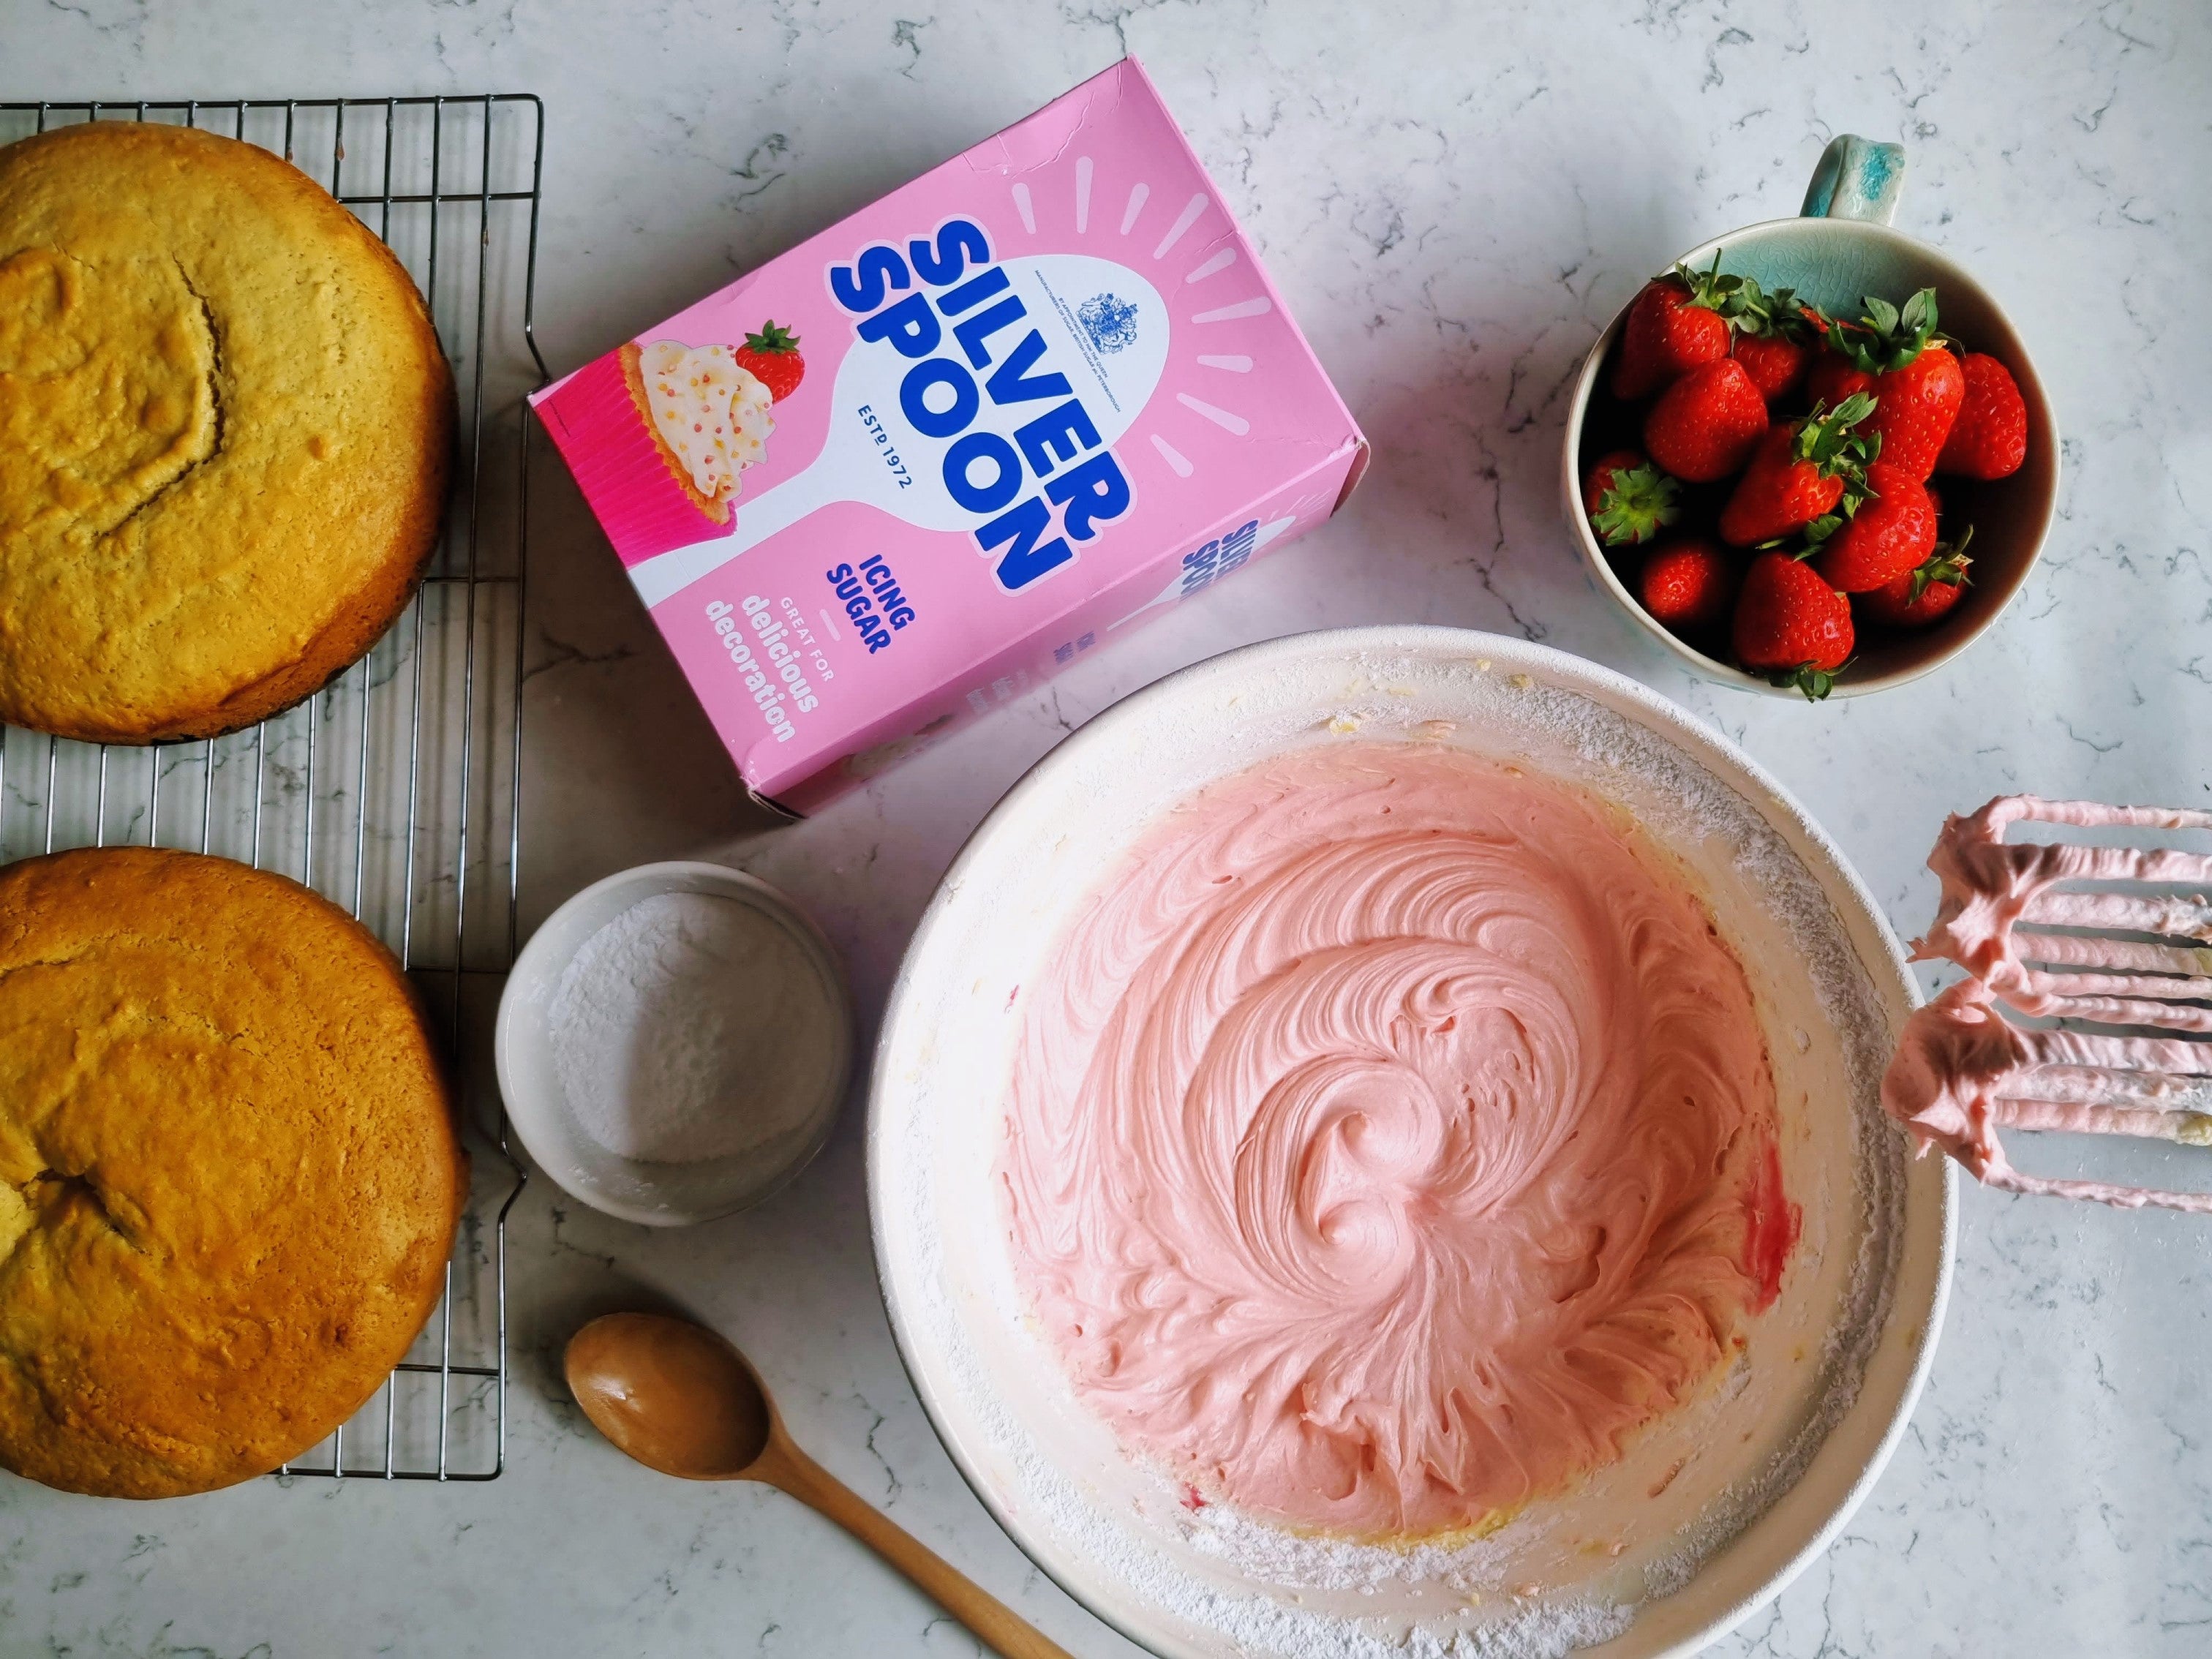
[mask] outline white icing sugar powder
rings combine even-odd
[[[649,896],[621,913],[587,939],[560,977],[547,1019],[555,1066],[571,1111],[589,1138],[619,1156],[646,1162],[684,1164],[762,1151],[805,1127],[820,1109],[836,1062],[836,1003],[811,952],[781,919],[746,902],[718,895],[678,891]]]

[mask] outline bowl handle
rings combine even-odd
[[[1848,133],[1834,138],[1823,152],[1810,179],[1800,216],[1857,220],[1888,225],[1893,222],[1900,197],[1905,167],[1905,150],[1898,144],[1875,143]]]

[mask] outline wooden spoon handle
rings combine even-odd
[[[748,1474],[772,1484],[831,1519],[877,1552],[1005,1659],[1074,1659],[1071,1655],[844,1486],[779,1432]]]

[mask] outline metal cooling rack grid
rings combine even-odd
[[[376,929],[441,1009],[479,1148],[475,1180],[440,1307],[407,1359],[350,1423],[280,1474],[487,1481],[504,1468],[507,1396],[506,1219],[525,1182],[482,1051],[500,981],[514,955],[520,836],[520,758],[529,429],[520,394],[550,379],[534,341],[534,272],[543,159],[543,105],[527,94],[455,97],[0,103],[0,143],[68,122],[120,118],[205,125],[283,155],[332,191],[394,249],[429,299],[462,401],[454,487],[441,544],[411,606],[362,660],[297,708],[225,738],[137,748],[79,744],[0,727],[0,861],[75,846],[140,842],[221,853],[299,878]]]

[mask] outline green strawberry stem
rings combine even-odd
[[[1739,331],[1753,335],[1767,335],[1801,343],[1808,342],[1815,332],[1814,318],[1826,323],[1825,313],[1798,297],[1794,289],[1784,286],[1765,292],[1755,278],[1743,276],[1729,317]]]
[[[1792,669],[1775,672],[1768,676],[1769,683],[1778,687],[1798,689],[1809,702],[1821,701],[1828,696],[1834,684],[1836,672],[1820,669],[1810,660]]]
[[[745,346],[754,351],[770,354],[796,353],[799,344],[799,336],[786,327],[769,320],[765,321],[760,331],[749,333],[745,337]]]
[[[1938,543],[1928,559],[1912,571],[1908,600],[1917,600],[1928,586],[1937,582],[1963,586],[1971,584],[1968,570],[1972,561],[1965,555],[1974,532],[1970,525],[1954,543]]]
[[[1760,545],[1758,550],[1784,550],[1801,563],[1820,553],[1829,538],[1855,515],[1863,501],[1873,493],[1861,487],[1857,491],[1848,488],[1835,510],[1808,521],[1799,532],[1800,544],[1793,548],[1789,545],[1790,538],[1786,536]]]
[[[1671,276],[1690,292],[1689,304],[1719,313],[1735,331],[1756,335],[1772,335],[1802,343],[1814,331],[1807,313],[1818,310],[1799,301],[1794,290],[1785,287],[1767,292],[1753,276],[1719,271],[1722,251],[1717,251],[1709,267],[1700,273],[1678,262]]]
[[[1614,471],[1591,521],[1604,545],[1610,547],[1637,544],[1652,539],[1660,529],[1674,524],[1680,516],[1680,483],[1649,464]]]
[[[1838,326],[1830,331],[1829,341],[1862,371],[1871,374],[1893,372],[1910,365],[1935,338],[1937,319],[1936,289],[1930,286],[1914,294],[1901,308],[1878,296],[1864,296],[1864,315],[1859,323]]]
[[[1864,468],[1879,452],[1880,434],[1858,434],[1851,429],[1874,411],[1877,402],[1872,395],[1859,392],[1829,410],[1818,402],[1798,428],[1792,447],[1796,459],[1812,463],[1822,478],[1841,477],[1864,494]]]
[[[1733,275],[1723,275],[1718,271],[1722,253],[1717,250],[1709,270],[1698,273],[1678,262],[1672,271],[1673,277],[1689,289],[1689,304],[1732,318],[1741,303],[1740,293],[1747,279]]]

